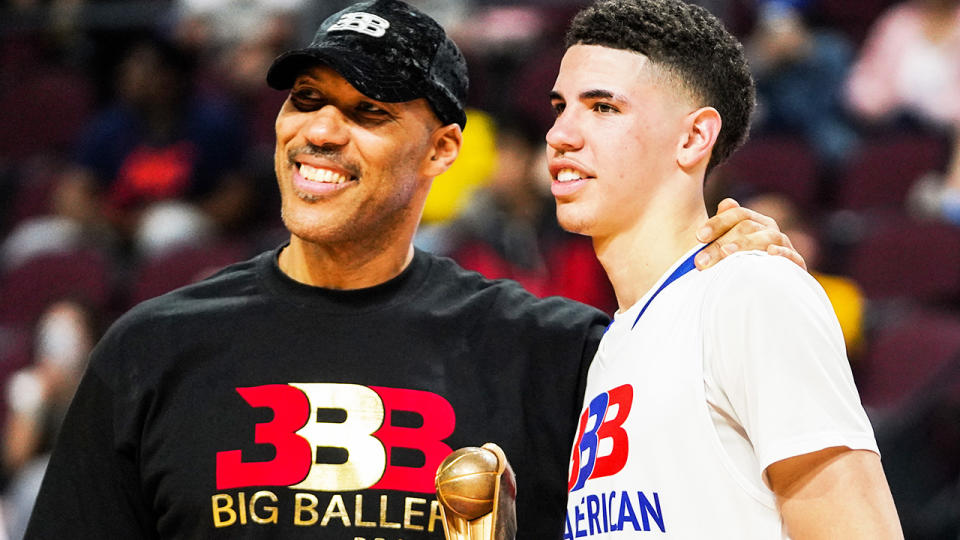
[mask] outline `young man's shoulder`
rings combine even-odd
[[[786,291],[796,286],[820,288],[815,279],[808,273],[790,260],[783,257],[773,256],[761,251],[746,251],[732,254],[707,271],[712,290],[727,296],[761,294],[765,294],[774,291]]]
[[[784,257],[774,256],[758,251],[734,253],[703,273],[703,307],[706,320],[737,318],[743,322],[747,320],[770,323],[772,319],[795,321],[799,318],[830,319],[835,317],[829,300],[821,285],[805,270]]]

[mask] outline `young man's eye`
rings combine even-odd
[[[558,117],[564,110],[565,108],[565,103],[561,102],[555,102],[551,104],[554,112]]]
[[[602,113],[607,113],[618,112],[617,108],[607,103],[599,102],[594,105],[594,111]]]

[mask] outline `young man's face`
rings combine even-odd
[[[275,168],[280,190],[284,223],[293,234],[316,245],[375,240],[390,242],[416,226],[430,182],[424,171],[433,132],[440,124],[424,98],[402,103],[383,103],[364,96],[334,70],[325,66],[314,66],[298,76],[276,119]]]
[[[553,178],[552,191],[556,199],[558,219],[565,229],[597,238],[620,232],[632,226],[661,188],[660,184],[676,169],[676,152],[683,139],[684,120],[694,108],[651,65],[645,56],[624,50],[592,45],[575,45],[567,49],[550,99],[558,117],[547,135],[549,168]]]

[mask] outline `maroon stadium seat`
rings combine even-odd
[[[933,398],[932,393],[956,396],[960,389],[960,314],[923,309],[916,309],[895,320],[884,325],[874,333],[869,349],[858,369],[858,386],[864,405],[872,408],[890,410],[900,408],[908,402],[926,398]]]
[[[819,187],[817,158],[808,144],[798,137],[782,136],[764,136],[751,139],[721,166],[725,179],[733,186],[746,187],[749,191],[762,192],[773,192],[783,194],[802,209],[809,210],[818,196]]]
[[[940,136],[914,133],[901,133],[869,138],[845,166],[838,179],[838,207],[859,210],[875,208],[903,208],[910,189],[919,178],[929,171],[942,171],[948,157],[948,147]]]
[[[860,44],[865,38],[878,17],[891,5],[899,0],[823,0],[816,2],[815,13],[820,22],[840,31],[856,44]]]
[[[224,242],[198,246],[186,246],[166,251],[145,261],[136,269],[127,303],[128,307],[207,277],[224,266],[246,259],[250,254],[250,248],[242,243]]]
[[[91,249],[77,249],[71,251],[47,253],[37,255],[3,273],[0,280],[0,325],[19,326],[31,326],[50,303],[65,298],[75,298],[97,310],[105,310],[112,299],[113,289],[113,270],[110,260],[101,252]]]
[[[0,157],[21,161],[32,155],[43,154],[49,151],[70,151],[93,110],[94,102],[93,84],[87,76],[72,70],[47,66],[0,91],[0,109],[3,113],[3,128],[0,132]]]
[[[859,283],[868,299],[907,299],[931,303],[948,303],[960,299],[960,229],[944,223],[916,221],[901,215],[901,217],[891,217],[870,227],[869,235],[850,250],[844,273]]]

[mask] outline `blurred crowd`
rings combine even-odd
[[[273,120],[285,95],[264,85],[266,67],[279,52],[308,40],[318,21],[350,2],[346,0],[9,0],[0,7],[0,526],[0,540],[21,538],[49,449],[88,354],[107,325],[133,304],[203,277],[225,265],[279,244],[285,238],[273,174]],[[744,42],[758,86],[758,108],[749,143],[707,179],[709,206],[728,196],[777,219],[829,295],[841,323],[857,383],[876,430],[886,470],[908,539],[960,539],[960,0],[700,0]],[[584,0],[412,0],[443,23],[468,57],[471,84],[463,153],[453,168],[435,181],[416,242],[420,248],[444,254],[492,278],[514,278],[539,295],[564,295],[612,312],[616,303],[588,239],[563,232],[556,223],[544,157],[544,136],[553,118],[548,96],[562,52],[562,32]]]

